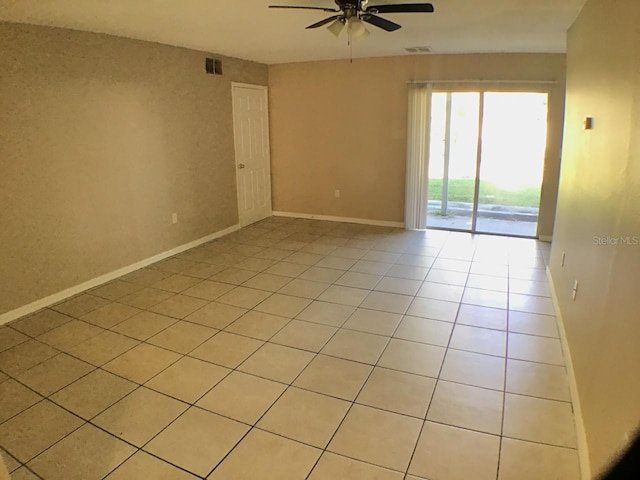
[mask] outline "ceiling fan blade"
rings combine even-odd
[[[316,7],[300,6],[278,5],[269,5],[269,8],[280,9],[299,9],[314,10],[318,10],[328,12],[338,12],[341,10],[322,7]]]
[[[308,26],[306,29],[313,29],[321,27],[327,24],[339,19],[341,15],[336,15],[324,19],[318,22]]]
[[[383,14],[386,13],[434,13],[434,6],[430,3],[423,3],[421,4],[401,4],[379,5],[372,6],[366,10],[369,12]]]
[[[362,22],[363,21],[380,28],[388,32],[395,31],[401,28],[401,26],[384,18],[369,14],[361,15]]]

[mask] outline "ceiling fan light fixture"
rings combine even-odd
[[[367,29],[362,21],[358,17],[354,17],[347,20],[348,25],[347,27],[347,31],[350,36],[355,39],[363,39],[367,37],[370,33]]]
[[[327,29],[337,38],[338,38],[344,28],[345,25],[343,20],[341,19],[337,19],[328,26]]]
[[[354,37],[356,41],[357,40],[363,40],[370,36],[370,32],[366,27],[363,32],[360,36],[356,37]]]

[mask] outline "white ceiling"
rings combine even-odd
[[[267,8],[269,4],[320,6],[334,8],[334,0],[0,0],[0,20],[62,27],[103,33],[185,47],[272,64],[301,61],[348,58],[351,53],[344,35],[338,40],[325,29],[305,30],[306,26],[331,15],[322,11],[272,10]],[[566,32],[575,19],[586,0],[431,0],[437,12],[431,14],[385,14],[386,18],[404,26],[401,30],[389,33],[370,26],[371,36],[353,44],[353,57],[365,57],[406,55],[405,47],[430,46],[434,53],[535,52],[562,53],[566,47]],[[423,0],[371,0],[369,5],[396,3],[418,3]]]

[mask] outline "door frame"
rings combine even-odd
[[[236,182],[236,195],[238,215],[238,223],[241,228],[256,222],[243,222],[241,216],[241,208],[239,172],[239,167],[237,154],[236,137],[236,101],[235,92],[237,88],[241,88],[257,90],[261,91],[265,93],[265,97],[267,116],[267,121],[266,123],[268,144],[267,155],[268,185],[268,206],[269,216],[271,216],[273,211],[272,206],[271,164],[271,144],[269,118],[269,104],[268,87],[263,85],[257,85],[238,82],[231,82],[232,110],[233,141],[234,149],[234,163]]]
[[[477,232],[477,211],[479,206],[480,184],[480,175],[482,160],[482,142],[484,122],[484,102],[486,93],[539,93],[547,95],[547,102],[551,96],[552,92],[551,88],[539,85],[528,84],[525,82],[521,83],[510,83],[495,85],[480,85],[476,84],[467,88],[448,88],[442,85],[435,84],[432,93],[464,93],[468,92],[479,93],[479,104],[478,111],[479,119],[476,158],[476,174],[474,188],[474,195],[472,215],[472,224],[470,229],[460,229],[429,226],[427,224],[427,229],[442,230],[475,234],[529,238],[539,238],[539,221],[536,225],[536,232],[535,236],[497,233],[493,232]],[[542,200],[542,195],[544,188],[544,172],[543,175],[540,190],[540,202],[538,206],[539,210]],[[547,116],[546,120],[547,130],[547,143],[548,137],[549,118],[551,111],[547,103]],[[546,148],[543,160],[543,173],[546,166]],[[428,167],[425,172],[427,176],[426,182],[428,185]]]

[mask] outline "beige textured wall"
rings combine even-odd
[[[640,235],[640,28],[640,3],[635,0],[589,0],[570,32],[568,46],[567,108],[560,192],[550,268],[559,300],[575,371],[589,448],[592,471],[596,475],[625,443],[626,434],[639,427],[640,414],[640,245],[596,245],[593,237],[615,237]],[[594,117],[594,130],[583,131],[582,122],[587,115]],[[579,280],[579,293],[575,303],[570,297],[574,279]],[[562,251],[566,253],[565,267],[561,267]]]
[[[338,61],[286,64],[269,66],[270,90],[273,199],[274,210],[402,222],[404,215],[404,202],[407,114],[407,82],[411,80],[484,80],[517,81],[558,81],[550,90],[549,133],[539,234],[549,236],[552,232],[558,181],[564,107],[565,55],[494,54],[489,55],[428,55]],[[334,198],[335,189],[341,190],[341,199]],[[494,85],[495,89],[506,89],[506,85]],[[474,85],[458,85],[471,90]],[[483,83],[482,88],[493,88]]]
[[[236,224],[237,213],[230,81],[267,85],[267,66],[224,57],[224,77],[204,75],[205,53],[96,34],[0,22],[0,314],[111,271]],[[178,212],[179,224],[171,225],[171,212]]]

